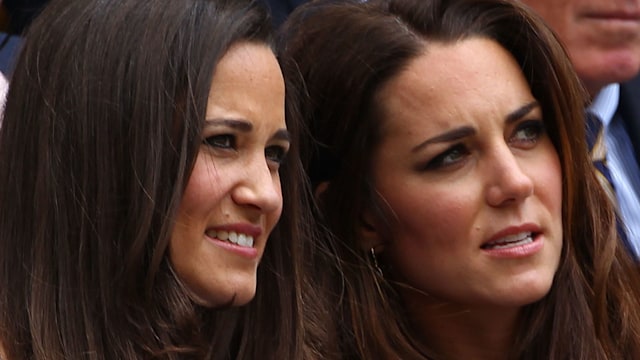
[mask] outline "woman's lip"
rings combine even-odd
[[[521,258],[531,256],[539,252],[543,248],[544,244],[544,239],[543,235],[538,233],[532,235],[532,241],[527,243],[515,246],[503,248],[488,248],[482,249],[484,253],[490,256],[497,258],[510,259]]]
[[[241,233],[252,236],[256,240],[263,232],[261,227],[259,226],[248,223],[236,223],[234,224],[229,224],[212,226],[208,228],[217,231],[223,231]]]
[[[211,242],[211,244],[241,256],[242,257],[252,260],[258,259],[260,254],[258,249],[255,247],[245,247],[226,241],[218,240],[220,239],[211,238],[207,236],[207,237]]]
[[[518,225],[508,226],[498,231],[480,246],[481,251],[490,256],[497,258],[511,259],[531,256],[537,253],[543,248],[544,242],[544,237],[540,226],[533,223],[524,223]],[[520,240],[512,240],[504,243],[503,240],[516,237]]]
[[[533,234],[534,236],[541,232],[540,226],[532,223],[526,223],[518,225],[505,227],[494,234],[486,241],[481,244],[481,248],[482,247],[495,242],[506,237],[528,232]]]
[[[255,259],[259,257],[259,249],[263,248],[266,240],[259,237],[263,234],[263,230],[261,226],[256,225],[249,223],[231,223],[229,224],[214,225],[209,227],[205,230],[205,236],[215,245],[219,247],[235,253],[249,259]],[[253,240],[251,246],[243,246],[232,242],[228,240],[223,240],[210,236],[210,230],[214,231],[218,234],[220,231],[229,232],[234,232],[239,235],[240,234],[251,236]]]
[[[640,10],[638,11],[622,11],[600,12],[589,12],[584,14],[584,17],[587,18],[597,20],[627,21],[630,22],[640,22]]]

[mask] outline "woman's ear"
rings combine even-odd
[[[381,222],[376,221],[374,216],[369,209],[365,209],[362,214],[360,218],[359,231],[360,233],[361,245],[363,249],[368,252],[372,247],[378,252],[382,252],[384,240],[379,227]]]
[[[326,190],[329,186],[329,181],[324,181],[322,182],[321,182],[315,187],[314,192],[314,196],[316,201],[319,201],[322,195]]]

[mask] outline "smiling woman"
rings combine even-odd
[[[518,2],[498,0],[390,0],[348,1],[318,0],[298,8],[285,23],[281,35],[284,76],[298,80],[303,91],[298,106],[310,129],[305,159],[316,188],[319,221],[334,233],[334,262],[323,269],[329,293],[335,294],[337,331],[336,337],[346,358],[375,359],[601,359],[640,358],[640,281],[638,269],[617,238],[615,216],[592,171],[584,141],[583,109],[587,97],[557,39],[541,21]]]
[[[267,244],[267,240],[282,212],[282,199],[279,170],[289,148],[289,144],[284,116],[284,83],[279,66],[271,49],[264,44],[240,43],[230,48],[218,63],[208,98],[206,121],[202,136],[205,140],[200,149],[185,190],[169,245],[169,257],[177,274],[187,286],[195,300],[203,305],[214,306],[223,304],[244,305],[255,295],[257,269]]]
[[[313,315],[321,297],[305,287],[302,254],[310,240],[304,182],[297,149],[298,126],[285,107],[285,83],[272,47],[271,22],[264,9],[252,0],[53,0],[29,30],[13,76],[0,136],[0,340],[3,360],[40,359],[307,359],[322,358]]]

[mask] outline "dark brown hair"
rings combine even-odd
[[[258,287],[254,301],[240,308],[209,309],[195,305],[174,275],[167,258],[167,249],[177,209],[200,146],[211,80],[217,63],[233,43],[247,41],[272,45],[271,20],[265,11],[253,0],[54,0],[29,30],[12,79],[0,135],[0,340],[8,359],[161,359],[287,359],[312,358],[315,352],[302,323],[314,307],[315,298],[305,298],[301,256],[310,233],[302,194],[305,190],[298,150],[296,118],[287,117],[287,127],[292,136],[292,147],[286,162],[280,168],[284,203],[283,216],[271,236],[258,271]]]
[[[325,272],[327,285],[339,305],[337,338],[347,358],[429,358],[430,352],[412,332],[394,284],[378,275],[359,241],[359,230],[364,209],[377,204],[374,189],[370,182],[371,156],[380,139],[380,108],[376,102],[376,95],[381,86],[398,74],[433,41],[449,43],[472,37],[493,39],[514,56],[543,112],[546,129],[560,157],[563,174],[563,225],[564,241],[561,263],[550,292],[543,300],[525,307],[510,359],[595,359],[640,358],[640,282],[637,268],[618,239],[614,213],[596,180],[586,150],[583,118],[586,96],[560,43],[537,16],[516,2],[500,0],[401,0],[343,1],[319,0],[298,8],[289,18],[281,32],[281,54],[285,75],[298,81],[296,88],[301,89],[300,111],[309,128],[308,146],[304,158],[315,182],[330,181],[320,198],[317,218],[334,233],[337,240],[333,244],[336,260]]]

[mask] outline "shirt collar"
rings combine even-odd
[[[620,94],[620,86],[617,82],[613,84],[610,84],[603,88],[593,100],[593,101],[589,107],[589,110],[598,115],[603,123],[604,128],[608,126],[612,119],[618,106]]]

